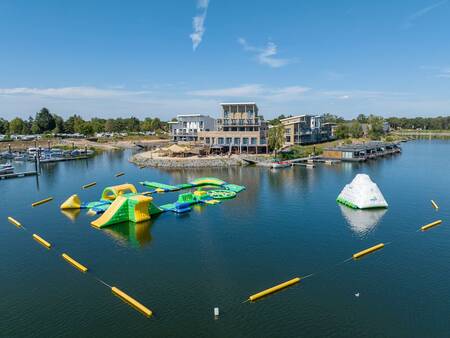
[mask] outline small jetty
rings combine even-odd
[[[0,175],[0,179],[2,179],[17,178],[31,176],[35,176],[39,174],[35,171],[27,171],[25,172],[12,173],[6,174],[2,174]]]
[[[374,142],[367,142],[369,143],[358,144],[354,144],[342,146],[326,148],[325,149],[322,155],[312,156],[280,161],[256,161],[243,158],[242,160],[249,164],[255,164],[259,166],[263,166],[275,169],[286,168],[292,166],[300,166],[308,168],[314,168],[318,162],[327,165],[333,165],[342,162],[360,162],[375,159],[389,155],[397,154],[401,154],[401,149],[398,143]]]

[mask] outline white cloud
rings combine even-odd
[[[443,0],[426,7],[425,7],[417,11],[408,17],[404,23],[403,28],[407,29],[413,26],[414,22],[427,14],[431,11],[447,3],[449,1],[447,0]]]
[[[450,78],[450,67],[446,67],[448,68],[442,68],[440,69],[438,74],[436,76],[440,78]]]
[[[188,92],[188,95],[208,97],[255,97],[261,95],[264,91],[263,87],[258,84],[250,84],[234,87],[215,89],[197,90]]]
[[[238,43],[242,46],[244,50],[255,53],[257,61],[261,64],[267,65],[273,68],[278,68],[287,65],[296,61],[295,59],[289,59],[277,58],[278,49],[276,44],[271,41],[268,42],[264,48],[260,48],[249,45],[244,38],[238,38]]]
[[[192,41],[193,50],[195,51],[199,45],[202,41],[204,33],[206,29],[205,27],[205,23],[209,1],[210,0],[197,0],[197,7],[199,12],[193,19],[192,23],[193,27],[193,33],[189,34]]]
[[[94,87],[89,87],[80,86],[76,87],[45,88],[16,87],[17,88],[0,88],[0,95],[27,95],[67,99],[88,98],[99,98],[118,97],[142,95],[146,95],[152,92],[147,91],[130,91],[119,89],[105,89]]]
[[[264,86],[260,84],[247,84],[241,86],[217,89],[211,89],[191,91],[187,93],[189,95],[207,97],[214,97],[218,99],[225,98],[231,98],[254,99],[258,98],[268,100],[291,100],[300,98],[305,92],[309,91],[309,88],[301,86],[293,86],[273,88]]]

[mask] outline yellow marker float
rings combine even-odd
[[[436,204],[434,200],[431,200],[431,203],[433,207],[437,210],[439,209],[438,205]]]
[[[78,262],[65,253],[64,252],[61,256],[69,263],[82,272],[87,272],[88,270],[88,268]]]
[[[45,247],[49,249],[51,248],[51,244],[38,235],[36,234],[34,234],[32,235],[35,240],[39,243]]]
[[[152,316],[152,311],[139,302],[122,291],[116,287],[112,286],[111,289],[114,294],[123,300],[128,303],[136,309],[148,317]]]
[[[53,200],[53,197],[50,197],[45,199],[32,203],[32,207],[33,207],[49,202]]]
[[[439,220],[435,221],[426,225],[421,227],[421,230],[424,231],[428,230],[429,229],[442,223],[442,220]]]
[[[18,221],[11,217],[9,217],[7,218],[9,222],[13,224],[17,227],[22,227],[22,224]]]
[[[125,175],[125,173],[124,172],[119,172],[121,173],[117,173],[115,176],[115,177],[119,177]]]
[[[254,301],[268,295],[288,287],[297,283],[300,282],[301,278],[297,277],[290,280],[270,288],[250,296],[247,300]]]
[[[86,189],[96,185],[96,182],[93,182],[82,186],[83,189]]]
[[[353,254],[353,259],[357,259],[371,253],[381,249],[386,245],[383,243],[381,243],[374,246],[364,250],[357,253]]]

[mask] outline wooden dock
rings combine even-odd
[[[66,161],[81,160],[88,159],[92,157],[93,156],[78,156],[76,157],[65,157],[61,158],[45,159],[39,160],[39,163],[43,163],[41,164],[47,163],[62,162]]]
[[[2,174],[0,175],[0,179],[18,178],[22,177],[31,176],[36,176],[37,174],[37,172],[35,171],[26,171],[28,172],[23,172],[6,174]]]

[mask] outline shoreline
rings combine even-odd
[[[266,155],[259,154],[257,155],[253,154],[222,156],[217,155],[201,157],[196,156],[183,158],[177,157],[157,156],[151,151],[146,152],[142,152],[134,155],[129,158],[129,162],[133,163],[141,167],[177,168],[215,168],[246,165],[248,164],[242,159],[244,158],[256,160],[257,159],[267,159]]]

